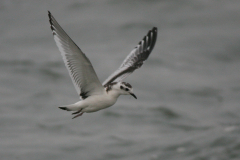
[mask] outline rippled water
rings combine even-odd
[[[0,34],[0,71],[1,75],[0,84],[0,155],[2,160],[17,159],[21,160],[60,159],[106,160],[111,159],[152,160],[219,160],[240,159],[240,73],[240,1],[234,0],[225,1],[207,0],[159,1],[155,0],[127,1],[112,1],[108,0],[90,1],[18,1],[6,0],[0,2],[1,21]],[[70,114],[56,108],[61,105],[74,103],[79,100],[52,36],[48,23],[47,10],[50,10],[57,20],[72,38],[87,55],[92,62],[101,81],[118,68],[122,61],[148,31],[154,26],[158,27],[158,40],[152,53],[141,69],[137,71],[126,79],[133,87],[138,100],[128,96],[121,96],[116,104],[110,108],[94,113],[86,114],[72,121]]]

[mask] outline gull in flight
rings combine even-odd
[[[75,115],[73,118],[80,116],[85,112],[87,113],[94,112],[107,108],[114,105],[120,95],[130,95],[137,99],[136,95],[133,93],[133,89],[131,85],[123,80],[135,70],[141,67],[143,63],[148,57],[153,49],[157,38],[157,28],[153,27],[147,34],[129,54],[125,59],[118,69],[114,72],[101,84],[92,65],[90,61],[87,57],[82,51],[75,43],[67,34],[58,23],[48,10],[48,15],[51,29],[57,46],[61,53],[63,60],[71,78],[77,92],[81,100],[73,104],[62,106],[58,108],[68,111],[75,111],[71,114]]]

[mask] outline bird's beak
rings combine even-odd
[[[137,98],[135,94],[130,92],[130,96],[131,94],[136,100]]]

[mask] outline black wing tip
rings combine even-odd
[[[48,15],[50,24],[52,27],[53,24],[52,19],[52,15],[50,11],[48,11]]]
[[[67,107],[57,107],[59,108],[63,110],[64,110],[68,111]]]
[[[55,30],[53,26],[54,26],[53,21],[53,17],[50,11],[48,11],[49,22],[50,24],[50,28],[52,31],[53,35],[57,34],[54,32]]]
[[[157,27],[154,27],[148,31],[147,35],[146,34],[140,42],[139,40],[138,46],[134,47],[137,48],[141,46],[142,46],[143,49],[143,51],[141,51],[147,53],[145,57],[143,58],[146,60],[153,49],[155,45],[157,38],[157,29],[158,31]],[[146,41],[148,36],[149,39],[151,40],[147,41]],[[143,44],[144,44],[143,47],[142,44]]]
[[[153,36],[157,35],[158,29],[157,27],[153,27],[150,31],[149,29],[148,35],[149,37],[149,34],[153,33],[154,35]]]
[[[51,23],[52,17],[52,15],[50,11],[48,11],[49,22]]]
[[[151,52],[153,49],[155,45],[157,38],[157,34],[158,30],[157,27],[153,27],[151,31],[150,29],[148,36],[151,37],[152,40],[151,41],[150,47],[149,51]],[[152,36],[151,34],[152,32]]]
[[[148,31],[147,35],[143,37],[143,39],[137,44],[141,45],[143,40],[145,43],[146,41],[146,37],[150,38],[150,40],[146,46],[144,48],[148,50],[150,51],[148,52],[151,52],[155,44],[157,37],[157,29],[158,31],[157,27],[153,27],[152,29]],[[147,47],[151,46],[150,47],[150,48]]]
[[[153,31],[157,32],[158,28],[157,27],[153,27],[152,30]]]
[[[153,39],[155,39],[155,41],[156,41],[158,29],[157,27],[153,27],[151,30],[149,30],[148,36],[151,36],[151,33],[153,33],[152,37],[153,35]]]

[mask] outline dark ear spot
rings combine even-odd
[[[120,86],[120,89],[123,89],[123,86]]]

